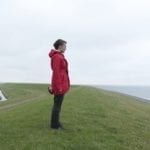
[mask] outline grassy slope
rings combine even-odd
[[[5,84],[0,86],[8,97],[9,100],[4,102],[0,102],[0,150],[52,150],[100,150],[150,150],[150,104],[138,101],[132,97],[113,92],[103,90],[85,86],[72,86],[70,90],[66,95],[62,107],[61,120],[67,130],[61,131],[53,130],[49,128],[50,115],[53,102],[53,96],[47,93],[47,85],[41,84]]]

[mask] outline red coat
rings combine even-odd
[[[69,91],[70,86],[70,82],[68,70],[68,63],[66,59],[65,58],[63,53],[55,50],[56,49],[51,49],[51,51],[49,53],[49,57],[51,58],[50,65],[52,72],[51,84],[52,92],[55,95],[60,94],[64,94]]]

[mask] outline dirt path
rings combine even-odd
[[[47,95],[45,94],[41,94],[40,96],[28,99],[27,101],[27,99],[23,100],[17,100],[17,102],[10,104],[7,105],[7,104],[3,106],[0,106],[0,110],[4,109],[11,108],[18,105],[31,102],[31,101],[40,100],[40,98],[43,98]]]

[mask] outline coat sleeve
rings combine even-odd
[[[60,74],[60,70],[61,58],[56,56],[54,58],[53,56],[52,63],[52,67],[53,71],[54,81],[55,83],[54,84],[56,85],[56,89],[61,92],[62,90],[61,78]]]

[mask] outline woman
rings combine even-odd
[[[60,123],[59,118],[60,113],[61,109],[61,107],[64,97],[65,94],[69,91],[70,87],[70,82],[68,70],[68,63],[64,56],[64,53],[66,49],[66,46],[67,42],[61,39],[58,39],[53,45],[55,49],[51,49],[50,53],[49,51],[49,56],[51,59],[50,64],[52,72],[51,84],[48,88],[49,93],[54,95],[54,104],[52,109],[51,120],[51,128],[56,129],[64,129],[62,123]]]

